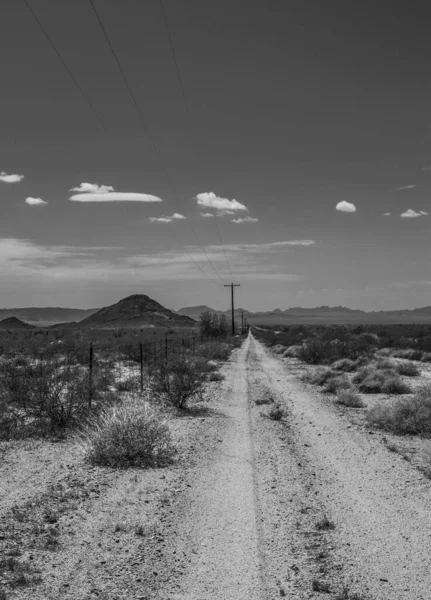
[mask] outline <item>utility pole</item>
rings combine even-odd
[[[242,311],[241,316],[241,326],[242,324],[241,331],[241,332],[243,336],[245,332],[244,331],[244,311]]]
[[[232,334],[234,337],[235,333],[235,329],[234,308],[234,287],[240,287],[240,284],[238,284],[230,283],[232,284],[224,285],[224,287],[230,287],[231,289],[231,307],[232,327]]]

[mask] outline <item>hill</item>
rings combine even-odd
[[[0,321],[0,329],[32,329],[34,328],[31,324],[26,323],[15,317],[10,317]]]
[[[97,312],[100,309],[80,309],[53,307],[29,307],[27,308],[20,308],[0,309],[0,319],[5,319],[11,317],[15,317],[31,324],[43,327],[65,322],[80,321]]]
[[[196,322],[188,316],[178,314],[166,308],[148,296],[144,295],[133,295],[124,299],[113,305],[103,308],[76,325],[80,328],[114,328],[118,327],[129,328],[158,327],[196,327]]]

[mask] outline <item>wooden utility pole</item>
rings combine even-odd
[[[224,285],[224,287],[230,287],[231,289],[231,307],[232,327],[232,334],[234,337],[235,333],[235,328],[234,307],[234,287],[240,287],[240,284],[238,284],[230,283],[232,284]]]

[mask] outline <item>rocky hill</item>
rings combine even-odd
[[[33,329],[33,326],[15,317],[10,317],[0,321],[0,329]]]
[[[124,299],[113,305],[103,308],[94,314],[75,325],[80,328],[99,328],[104,329],[120,327],[127,328],[160,327],[195,327],[197,322],[187,316],[181,315],[166,308],[146,295],[133,295]]]

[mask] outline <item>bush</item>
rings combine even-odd
[[[397,363],[394,361],[390,359],[386,358],[378,358],[373,364],[374,367],[379,370],[384,370],[388,371],[389,370],[393,371],[397,368]]]
[[[170,431],[167,423],[156,410],[148,405],[143,404],[130,407],[122,406],[105,412],[95,424],[84,432],[80,440],[89,463],[116,468],[139,467],[155,467],[162,466],[172,461],[175,451]]]
[[[357,366],[357,362],[353,360],[346,358],[342,359],[340,359],[334,362],[331,366],[332,369],[334,369],[338,371],[348,372],[352,372],[356,370]]]
[[[338,376],[331,377],[327,380],[323,390],[324,392],[329,393],[335,394],[339,389],[347,389],[351,387],[349,380],[346,375],[336,375]]]
[[[223,374],[219,372],[211,372],[209,376],[209,380],[214,382],[215,380],[216,382],[224,380],[225,378]]]
[[[363,408],[365,405],[359,395],[354,390],[350,389],[339,389],[337,392],[336,403],[352,408]]]
[[[301,350],[302,346],[296,345],[291,345],[293,346],[290,346],[284,351],[283,356],[284,357],[300,358]]]
[[[405,383],[402,380],[399,376],[395,375],[396,376],[390,376],[385,379],[381,389],[382,393],[391,394],[406,394],[411,393],[410,387]]]
[[[268,417],[272,420],[278,421],[282,420],[282,419],[284,415],[284,411],[278,404],[274,404],[273,406],[268,413]]]
[[[225,314],[219,315],[215,313],[212,314],[209,310],[201,314],[199,318],[200,320],[200,335],[207,337],[222,337],[227,335],[229,331],[229,325]]]
[[[411,377],[418,376],[420,375],[420,371],[418,367],[415,363],[408,361],[401,361],[396,365],[396,369],[399,374],[402,375]]]
[[[338,372],[333,370],[330,368],[320,368],[313,371],[309,371],[301,378],[304,382],[313,384],[321,386],[327,383],[328,379],[339,376]]]
[[[391,431],[398,434],[415,434],[427,436],[431,436],[431,390],[428,388],[423,388],[416,393],[412,398],[406,399],[400,399],[392,405],[379,405],[368,411],[367,418],[369,424]]]
[[[299,352],[299,359],[308,364],[314,364],[314,365],[323,363],[328,357],[330,353],[328,344],[323,342],[319,339],[315,339],[303,344]]]
[[[155,369],[152,382],[154,391],[161,393],[176,407],[181,409],[185,408],[189,400],[200,396],[203,390],[203,386],[205,381],[205,373],[202,369],[202,362],[203,361],[180,354],[171,359],[168,364],[162,363]]]
[[[232,351],[232,345],[226,342],[219,342],[210,342],[204,343],[199,345],[197,349],[197,353],[201,356],[208,360],[217,360],[224,361],[228,359]]]
[[[383,386],[385,382],[386,378],[385,374],[381,371],[372,371],[359,383],[358,388],[360,392],[372,394],[375,393],[381,393]]]
[[[138,382],[137,378],[129,377],[129,378],[122,380],[118,382],[116,387],[118,392],[129,392],[138,390],[139,386],[139,382]]]

